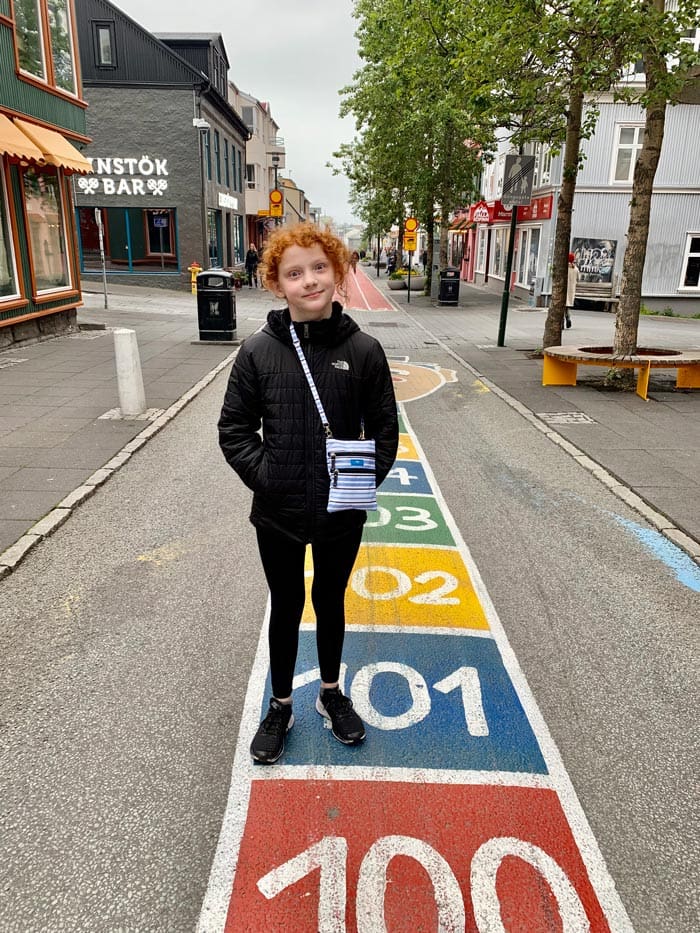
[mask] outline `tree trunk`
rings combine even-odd
[[[664,93],[663,99],[653,99],[647,106],[643,144],[638,156],[634,171],[627,242],[624,256],[619,304],[616,319],[613,352],[620,357],[636,353],[641,300],[642,280],[648,239],[650,214],[654,180],[660,157],[664,133],[667,101]],[[648,91],[652,96],[660,75],[665,74],[666,66],[663,58],[651,46],[644,55],[644,64]]]
[[[578,170],[584,95],[579,78],[579,72],[575,68],[572,78],[570,89],[562,180],[562,184],[558,199],[558,207],[552,265],[552,293],[550,306],[545,325],[543,340],[543,348],[561,345],[562,328],[566,305],[568,262],[568,254],[570,250],[573,204]]]
[[[427,237],[427,244],[426,248],[428,253],[428,262],[426,272],[426,286],[425,293],[429,296],[432,282],[433,258],[433,246],[434,228],[435,224],[434,219],[434,210],[431,202],[426,206],[426,223],[425,225]]]

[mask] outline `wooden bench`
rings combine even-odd
[[[603,282],[588,282],[579,280],[576,286],[575,298],[595,302],[603,303],[607,311],[613,310],[613,306],[619,302],[619,298],[616,295],[615,280],[607,283]]]
[[[679,351],[655,348],[639,348],[636,354],[623,357],[613,355],[612,347],[591,347],[561,346],[544,349],[544,356],[542,385],[547,386],[576,386],[578,365],[591,365],[612,368],[638,369],[636,393],[643,399],[647,400],[649,377],[651,368],[668,369],[677,368],[676,388],[700,388],[700,351]]]

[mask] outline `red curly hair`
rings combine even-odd
[[[272,233],[264,248],[260,266],[260,273],[263,285],[269,290],[274,290],[279,281],[279,267],[282,256],[286,249],[293,246],[308,248],[320,246],[332,264],[338,279],[339,292],[347,275],[350,260],[348,251],[344,244],[334,235],[309,222],[304,222],[289,226],[282,226]]]

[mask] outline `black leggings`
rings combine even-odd
[[[271,597],[271,607],[269,627],[269,646],[272,692],[276,698],[285,699],[291,695],[298,645],[298,634],[305,601],[304,564],[306,545],[299,543],[276,531],[257,528],[258,546]],[[316,639],[321,678],[325,683],[335,683],[339,677],[345,626],[344,600],[346,587],[360,546],[362,531],[360,527],[337,539],[312,542],[314,573],[311,593],[316,619]]]

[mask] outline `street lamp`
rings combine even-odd
[[[204,145],[205,134],[209,132],[210,128],[210,124],[205,120],[196,116],[193,120],[193,126],[197,128],[199,137],[200,170],[201,186],[201,212],[203,257],[202,268],[210,267],[209,247],[207,227],[206,185],[204,158],[205,154]]]
[[[278,166],[280,161],[280,157],[278,153],[272,153],[271,160],[273,165],[274,173],[274,187],[276,191],[278,188]],[[275,216],[275,226],[279,225],[279,217]]]

